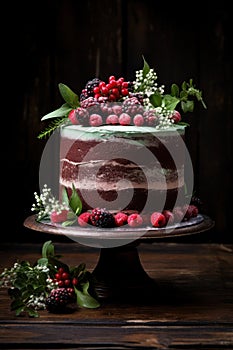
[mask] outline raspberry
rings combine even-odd
[[[129,226],[134,227],[136,227],[142,225],[143,221],[142,216],[140,214],[134,213],[132,215],[131,213],[128,217],[128,220],[127,221],[129,225]]]
[[[134,124],[137,126],[142,126],[144,123],[144,119],[142,115],[140,114],[136,114],[133,119]]]
[[[89,118],[89,124],[92,126],[99,126],[103,124],[103,120],[101,116],[98,114],[91,114]]]
[[[106,124],[110,124],[114,125],[119,123],[119,119],[118,116],[114,114],[111,114],[107,116],[106,120]]]
[[[90,214],[89,212],[85,212],[79,215],[77,220],[79,225],[83,227],[87,226],[89,222]]]
[[[91,211],[90,216],[90,221],[93,226],[95,226],[105,228],[114,227],[115,225],[115,220],[113,214],[112,214],[104,208],[95,208]]]
[[[193,205],[189,204],[191,205],[185,205],[183,208],[184,215],[184,219],[188,219],[187,220],[193,217],[196,217],[198,214],[198,210],[197,206]]]
[[[74,109],[70,111],[68,115],[68,117],[72,124],[79,124],[79,122],[77,118],[76,110]]]
[[[172,224],[174,221],[174,214],[169,210],[163,210],[162,213],[165,217],[166,221],[166,225],[169,221],[169,224]]]
[[[126,113],[122,113],[119,117],[119,121],[120,125],[130,125],[131,121],[131,119],[130,115]]]
[[[150,218],[152,226],[155,227],[161,227],[165,226],[166,222],[166,219],[164,215],[160,212],[154,212],[151,214],[151,218]]]
[[[115,222],[116,226],[121,226],[127,223],[128,215],[122,212],[118,212],[118,213],[114,215]]]
[[[71,304],[75,302],[75,294],[73,288],[56,288],[58,289],[53,289],[49,295],[46,299],[45,303],[47,311],[54,313],[63,313],[72,311],[71,306]]]
[[[174,109],[172,116],[171,114],[171,119],[175,122],[173,123],[177,123],[180,122],[181,118],[181,116],[179,112],[175,110]]]
[[[51,222],[55,223],[59,223],[63,222],[67,220],[68,210],[62,210],[60,213],[55,211],[54,211],[50,214],[50,218]]]

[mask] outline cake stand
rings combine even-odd
[[[90,228],[74,227],[63,227],[62,225],[37,222],[35,215],[28,216],[24,222],[24,226],[30,229],[46,233],[66,236],[82,244],[98,248],[100,248],[100,252],[99,259],[93,271],[93,275],[95,280],[95,288],[98,298],[103,300],[116,299],[133,299],[139,296],[146,298],[153,297],[158,289],[156,281],[149,276],[142,266],[137,248],[140,243],[151,243],[160,240],[192,235],[206,231],[213,227],[214,223],[208,216],[199,214],[196,218],[193,218],[186,222],[181,223],[175,227],[157,228],[148,227],[138,228],[131,228],[127,227],[123,228],[106,229],[89,227]]]

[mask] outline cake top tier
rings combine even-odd
[[[157,73],[151,68],[143,57],[143,68],[135,72],[135,81],[129,81],[122,77],[117,78],[113,75],[109,77],[107,82],[96,77],[88,81],[81,91],[79,95],[75,93],[66,85],[61,83],[58,85],[60,93],[65,102],[61,107],[43,116],[42,121],[50,119],[54,119],[51,125],[41,132],[39,138],[50,135],[55,129],[61,126],[72,125],[80,125],[84,127],[99,127],[105,125],[109,125],[113,130],[118,126],[150,127],[157,131],[175,129],[179,126],[184,126],[189,125],[182,120],[182,114],[189,112],[193,112],[195,99],[201,103],[204,108],[207,108],[202,97],[202,92],[195,87],[191,78],[188,82],[183,82],[180,88],[175,82],[170,86],[170,93],[166,93],[164,85],[158,85],[157,80]]]

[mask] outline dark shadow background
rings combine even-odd
[[[215,220],[215,227],[208,232],[186,240],[210,242],[233,242],[231,231],[232,211],[232,135],[233,131],[232,84],[232,17],[229,4],[224,1],[218,2],[216,6],[211,2],[205,2],[205,8],[195,3],[187,6],[158,1],[142,0],[85,1],[65,0],[56,0],[37,1],[8,3],[2,13],[8,23],[1,29],[2,37],[2,98],[1,129],[2,153],[1,166],[2,186],[1,190],[2,218],[1,241],[43,241],[48,236],[26,229],[23,225],[25,218],[32,214],[31,206],[34,201],[34,191],[39,191],[38,175],[41,155],[47,141],[36,138],[45,125],[41,121],[42,116],[59,107],[63,102],[58,90],[58,84],[62,81],[78,94],[88,80],[97,76],[105,80],[109,75],[124,76],[129,80],[134,79],[134,71],[142,68],[142,54],[159,75],[158,84],[164,84],[168,88],[174,82],[179,84],[192,77],[195,83],[203,92],[203,97],[209,109],[205,110],[196,105],[195,113],[184,118],[192,125],[187,132],[187,143],[193,163],[195,178],[195,191],[204,203],[204,212]]]

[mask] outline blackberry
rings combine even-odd
[[[104,208],[94,208],[91,212],[90,217],[90,221],[93,226],[101,227],[103,228],[107,228],[114,227],[115,225],[115,220],[113,214],[112,214]]]
[[[122,105],[122,108],[123,112],[128,114],[131,116],[133,116],[137,114],[143,114],[144,110],[143,106],[142,106],[137,97],[133,96],[135,97],[130,97],[125,99]]]
[[[72,288],[56,288],[58,289],[53,289],[50,294],[46,299],[45,303],[46,307],[46,310],[52,313],[62,313],[74,311],[71,307],[71,304],[75,303],[75,296],[74,289]]]
[[[102,81],[98,78],[94,78],[94,79],[88,81],[85,86],[85,89],[87,93],[88,98],[89,97],[93,97],[94,95],[94,90],[93,92],[94,87],[96,87],[100,85],[98,84]]]

